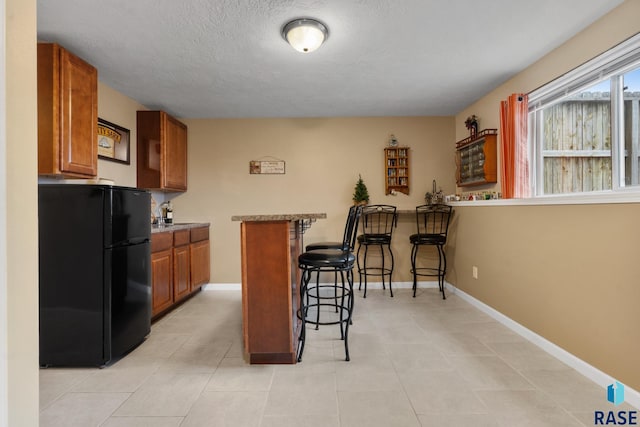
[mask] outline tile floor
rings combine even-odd
[[[271,427],[302,426],[308,427],[357,426],[593,426],[594,410],[608,410],[604,390],[454,295],[443,302],[436,289],[423,289],[415,300],[408,289],[398,289],[393,299],[381,290],[370,290],[366,299],[357,296],[353,323],[349,336],[351,362],[344,362],[344,349],[337,326],[323,326],[318,332],[309,327],[303,362],[296,365],[247,365],[242,358],[241,315],[241,296],[239,291],[204,291],[153,325],[150,337],[127,357],[104,369],[45,369],[40,371],[40,426],[45,427],[63,426],[148,427],[254,426]]]

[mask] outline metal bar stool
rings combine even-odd
[[[417,281],[417,276],[425,276],[438,277],[438,281],[439,289],[442,294],[443,299],[446,299],[444,286],[444,282],[446,271],[446,255],[444,249],[447,239],[448,229],[452,212],[452,207],[440,204],[434,205],[423,205],[416,207],[416,213],[417,233],[410,236],[410,243],[412,244],[411,259],[413,278],[413,297],[416,297]],[[432,246],[436,246],[438,251],[438,267],[416,267],[416,260],[419,248],[427,245]]]
[[[299,268],[302,270],[300,288],[300,308],[298,316],[302,321],[297,352],[297,361],[301,362],[306,339],[306,323],[321,325],[340,324],[340,339],[344,340],[346,361],[350,360],[348,345],[348,332],[352,317],[354,304],[353,293],[353,269],[355,262],[353,251],[355,243],[356,232],[362,209],[356,207],[353,217],[347,227],[351,233],[345,233],[342,245],[339,249],[318,249],[305,252],[298,257]],[[338,313],[338,320],[320,321],[319,312],[322,306],[335,307]],[[320,272],[334,272],[334,284],[320,284],[319,279]],[[313,308],[318,311],[314,320],[308,319],[308,311]],[[320,291],[325,288],[333,288],[333,295],[327,296]],[[313,273],[316,273],[316,284],[309,286]],[[338,273],[342,279],[338,282]]]
[[[357,230],[357,223],[355,222],[357,210],[363,208],[359,206],[354,205],[350,207],[345,225],[343,240],[339,242],[335,241],[331,242],[317,242],[306,245],[305,251],[309,251],[321,249],[336,249],[349,250],[351,237],[354,231],[354,225]]]
[[[306,245],[305,252],[330,249],[349,251],[353,234],[357,231],[359,217],[362,209],[360,206],[352,205],[349,210],[343,235],[343,240],[339,242],[335,241],[316,242]],[[334,296],[335,312],[338,313],[339,308],[338,297],[338,292],[337,287],[330,285],[325,285],[321,286],[319,283],[320,277],[320,269],[316,273],[316,286],[308,288],[306,293],[307,299],[307,305],[309,305],[308,297],[318,295],[320,295],[321,288],[333,288],[334,292]],[[320,309],[318,308],[316,315],[315,329],[318,330],[320,323]],[[337,283],[338,270],[334,270],[334,283]]]
[[[391,243],[393,230],[397,223],[396,207],[389,205],[371,205],[364,208],[362,214],[362,234],[356,238],[359,244],[357,254],[357,263],[360,283],[359,290],[362,284],[362,279],[364,276],[364,293],[363,297],[366,298],[367,290],[367,276],[380,276],[382,280],[383,289],[386,289],[385,284],[385,277],[389,276],[389,282],[390,296],[393,297],[392,282],[392,274],[394,266],[394,257],[391,248]],[[373,266],[367,265],[368,251],[370,246],[377,246],[380,248],[381,260],[381,266]],[[390,265],[385,265],[385,246],[387,250],[390,260]],[[360,259],[360,251],[364,246],[364,253],[361,266]]]

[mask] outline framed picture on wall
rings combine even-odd
[[[102,159],[130,165],[130,131],[127,129],[99,118],[98,123],[97,141],[98,147],[98,157]]]
[[[279,160],[274,161],[250,161],[250,174],[285,174],[285,161]]]

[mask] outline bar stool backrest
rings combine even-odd
[[[452,213],[452,207],[450,206],[439,204],[434,205],[422,205],[416,207],[417,233],[422,236],[440,236],[446,241],[450,220]]]
[[[362,230],[364,236],[387,236],[390,238],[394,227],[397,221],[396,208],[395,206],[387,205],[369,205],[364,207],[362,214]]]
[[[343,250],[348,251],[354,251],[355,245],[359,223],[363,210],[362,206],[357,206],[353,205],[349,213],[349,217],[345,231],[343,242]]]
[[[353,232],[353,228],[356,217],[357,211],[359,207],[355,205],[352,205],[349,210],[347,220],[345,226],[342,243],[342,250],[349,250]]]

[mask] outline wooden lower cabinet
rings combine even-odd
[[[190,267],[190,263],[189,230],[182,230],[174,232],[173,265],[173,279],[174,301],[177,302],[188,296],[191,292]]]
[[[160,233],[152,235],[152,242],[151,246],[152,250],[151,257],[152,283],[152,316],[154,316],[170,307],[174,303],[173,292],[173,260],[172,237],[172,233]]]
[[[152,254],[151,260],[153,289],[152,296],[152,316],[157,314],[170,307],[173,303],[172,274],[172,250],[166,250]]]
[[[192,228],[191,231],[190,257],[191,287],[192,292],[197,290],[203,285],[208,283],[210,279],[210,252],[209,231],[208,227]]]
[[[156,318],[198,291],[202,285],[208,283],[210,272],[209,226],[190,229],[152,233],[151,243],[152,251],[151,255],[152,277],[152,317]]]

